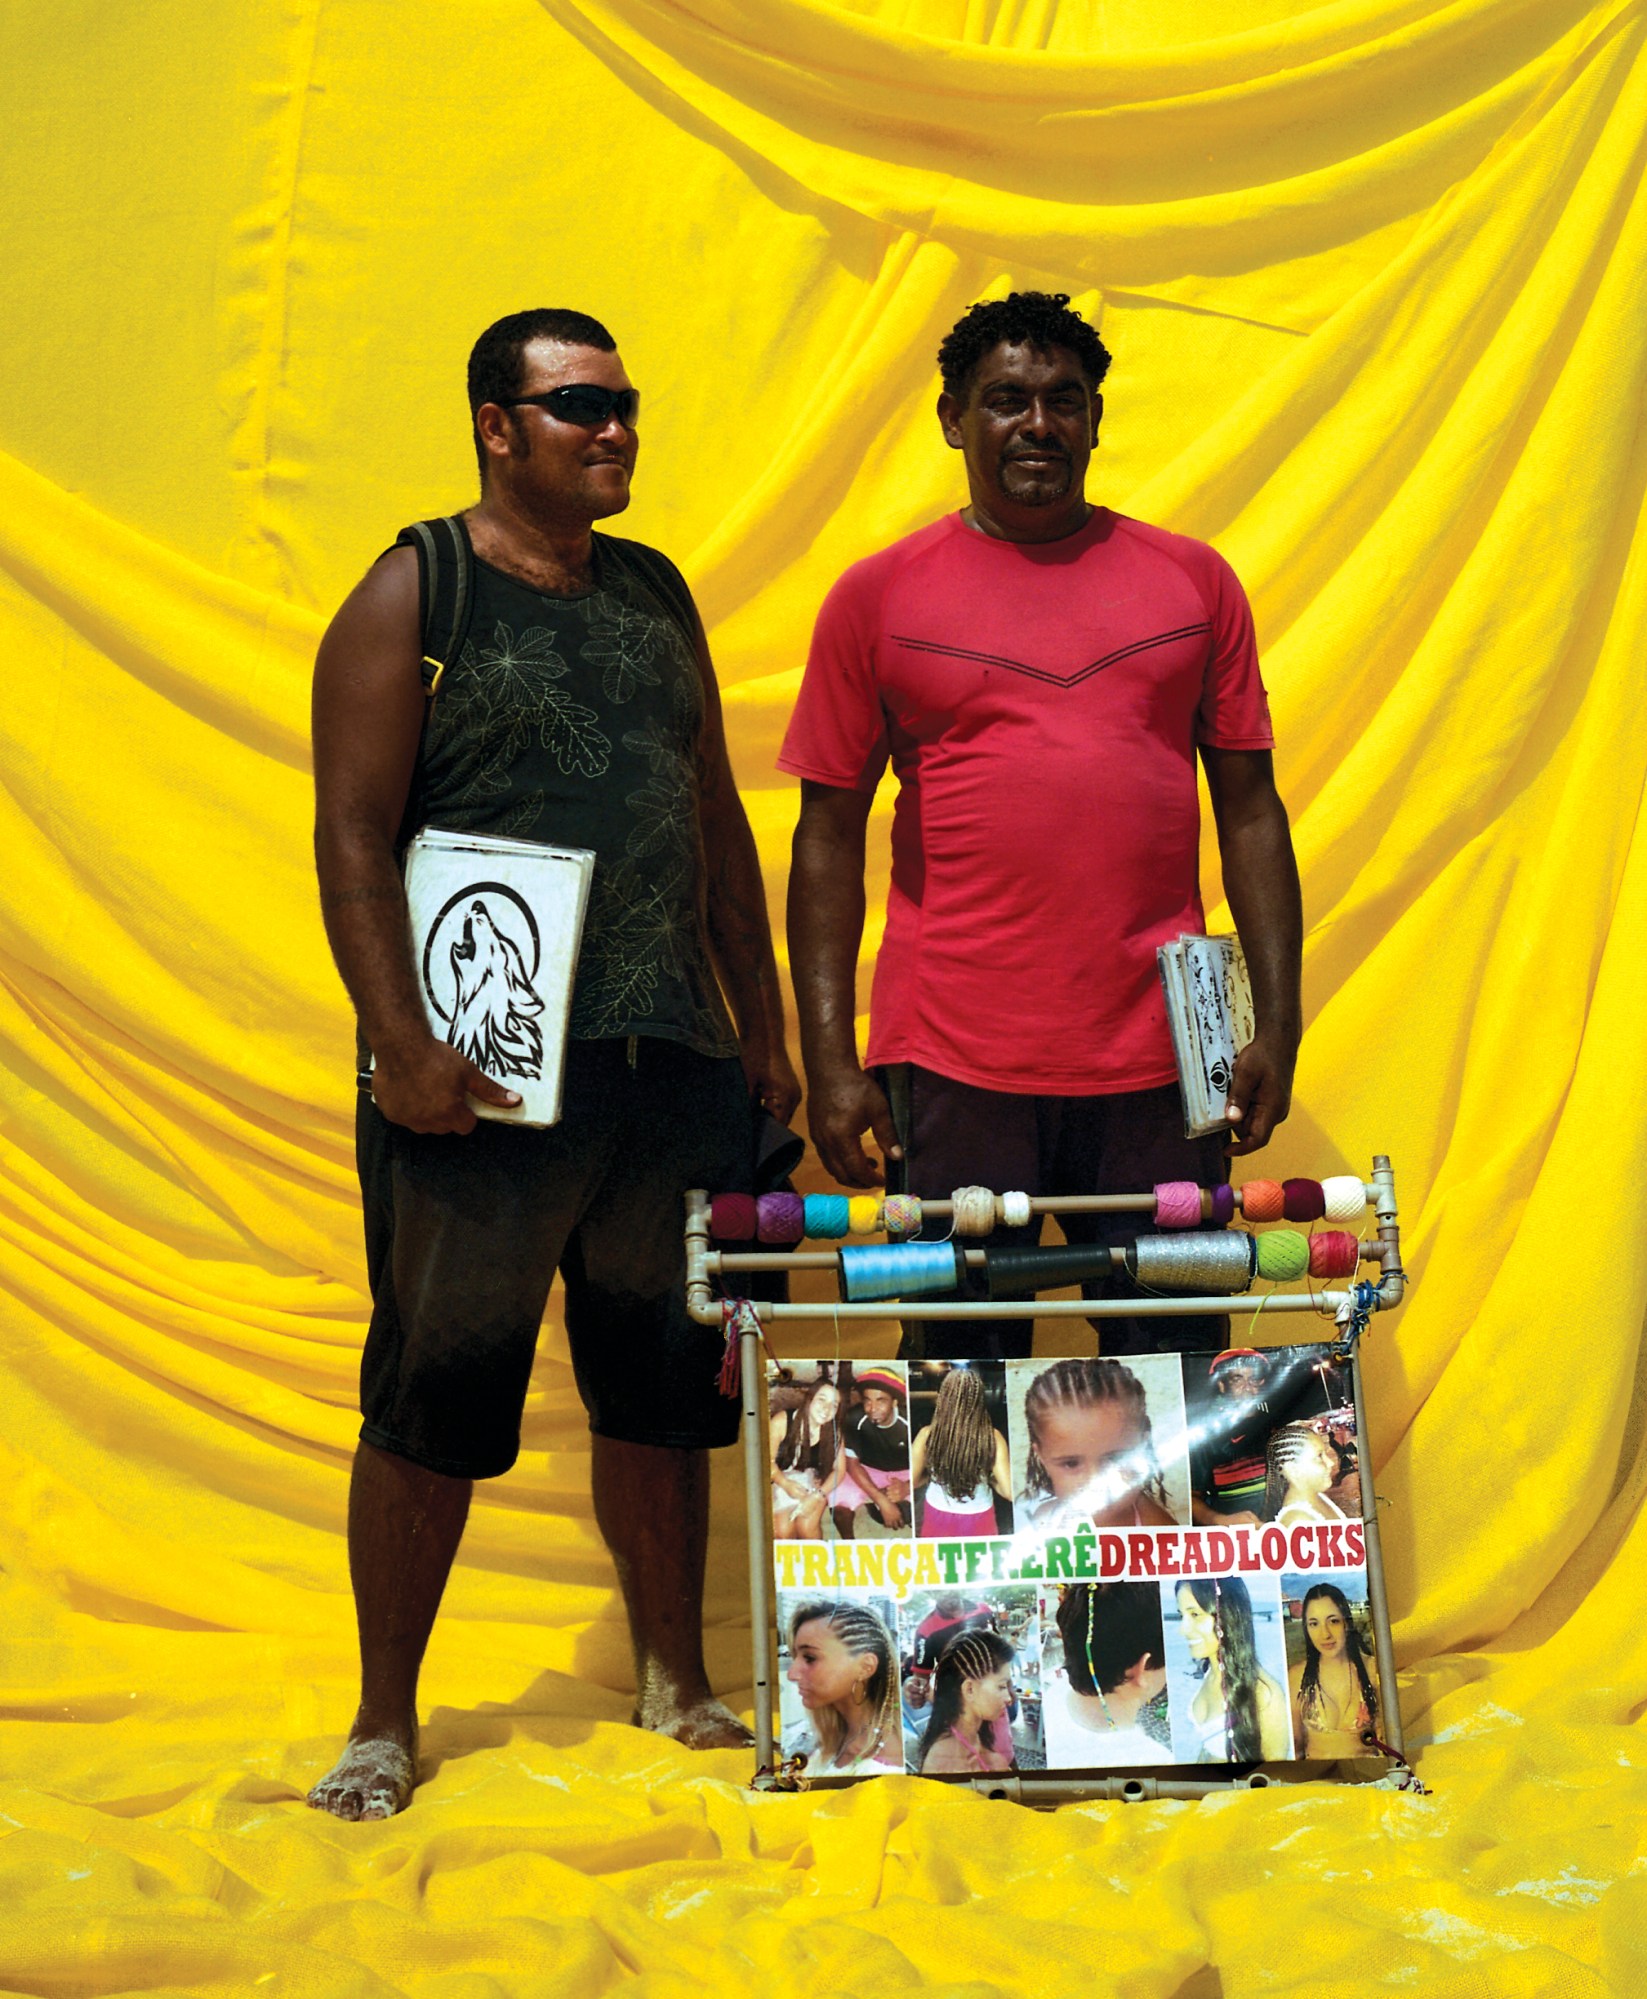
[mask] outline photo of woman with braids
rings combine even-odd
[[[1266,1453],[1265,1518],[1285,1528],[1325,1521],[1343,1521],[1347,1516],[1328,1494],[1340,1475],[1340,1456],[1319,1425],[1309,1422],[1290,1422],[1276,1429],[1269,1438]]]
[[[990,1388],[1000,1400],[1005,1380],[1000,1364],[982,1363],[949,1365],[916,1363],[915,1376],[940,1372],[931,1421],[915,1433],[911,1473],[918,1495],[924,1486],[917,1517],[917,1535],[926,1538],[967,1538],[1012,1532],[1008,1442],[992,1418]],[[912,1376],[911,1413],[915,1422],[917,1382]]]
[[[877,1769],[900,1771],[904,1768],[900,1711],[898,1661],[889,1608],[870,1600],[808,1598],[798,1593],[780,1592],[780,1632],[786,1636],[780,1655],[784,1757],[801,1756],[807,1776],[858,1774]]]
[[[986,1775],[1015,1768],[1016,1760],[1006,1712],[1013,1700],[1014,1647],[994,1629],[978,1629],[952,1638],[939,1658],[934,1675],[930,1716],[919,1749],[918,1773],[925,1775]]]
[[[783,1397],[792,1405],[786,1408],[773,1399],[769,1430],[772,1493],[773,1538],[821,1540],[831,1492],[844,1476],[845,1452],[840,1389],[822,1374]]]
[[[1379,1699],[1373,1669],[1364,1573],[1344,1571],[1334,1582],[1287,1575],[1282,1582],[1283,1595],[1295,1605],[1286,1633],[1290,1657],[1289,1683],[1299,1755],[1309,1760],[1332,1760],[1373,1754],[1368,1738],[1378,1731]],[[1357,1593],[1353,1605],[1348,1590]]]
[[[1173,1762],[1162,1605],[1157,1583],[1120,1581],[1066,1585],[1043,1592],[1043,1657],[1052,1667],[1045,1675],[1043,1718],[1049,1769],[1120,1768]]]
[[[1178,1355],[1066,1359],[1043,1365],[1032,1361],[1008,1363],[1009,1390],[1014,1406],[1014,1462],[1019,1466],[1018,1526],[1068,1532],[1083,1520],[1100,1527],[1163,1526],[1188,1523],[1188,1492],[1181,1375]]]
[[[1289,1758],[1293,1752],[1288,1699],[1284,1691],[1284,1650],[1278,1625],[1280,1604],[1273,1579],[1262,1578],[1257,1585],[1264,1593],[1257,1605],[1241,1577],[1189,1578],[1160,1587],[1173,1592],[1167,1612],[1169,1669],[1174,1671],[1173,1718],[1178,1761],[1254,1763]]]

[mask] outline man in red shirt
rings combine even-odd
[[[1083,491],[1110,355],[1064,296],[1029,292],[973,306],[941,344],[938,414],[947,444],[964,454],[971,504],[847,570],[825,601],[779,765],[803,780],[788,908],[814,1143],[837,1181],[861,1188],[882,1178],[862,1141],[868,1131],[909,1191],[934,1199],[967,1182],[1031,1192],[1135,1191],[1167,1179],[1227,1179],[1227,1153],[1259,1149],[1287,1112],[1300,1023],[1301,907],[1288,821],[1274,786],[1269,718],[1245,595],[1214,549],[1090,504]],[[1157,944],[1205,925],[1198,887],[1197,754],[1208,776],[1226,888],[1250,968],[1257,1030],[1235,1065],[1227,1136],[1186,1141],[1155,957]],[[864,917],[865,830],[874,790],[889,760],[898,778],[886,927],[873,982],[867,1069],[854,1039],[855,975]],[[1101,1321],[1106,1352],[1225,1344],[1221,1328],[1183,1317],[1173,1322]],[[1030,1323],[946,1327],[946,1355],[1028,1354]],[[1123,1240],[1140,1230],[1134,1217],[1066,1222],[1085,1241]]]

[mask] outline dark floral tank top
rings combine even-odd
[[[572,1003],[570,1033],[578,1040],[649,1035],[680,1041],[709,1056],[734,1055],[738,1045],[707,949],[704,866],[698,808],[703,694],[694,650],[688,587],[668,559],[644,545],[597,534],[594,539],[594,588],[578,599],[550,596],[476,559],[468,634],[432,694],[408,805],[406,832],[429,826],[587,848],[597,856]]]

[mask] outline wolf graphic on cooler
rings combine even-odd
[[[532,985],[518,946],[495,925],[483,901],[473,900],[463,920],[462,938],[451,946],[450,959],[456,986],[449,1037],[452,1045],[490,1076],[536,1078],[541,1074],[543,1043],[537,1019],[545,1004]]]

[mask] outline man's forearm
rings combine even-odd
[[[799,836],[795,843],[788,904],[788,926],[804,1066],[813,1079],[833,1069],[856,1066],[856,973],[866,909],[862,850],[846,851],[837,843]]]
[[[711,953],[742,1041],[781,1046],[784,1036],[783,1004],[757,850],[745,813],[735,800],[703,820],[707,877],[707,920]]]
[[[1301,890],[1286,815],[1279,803],[1223,830],[1221,847],[1225,890],[1247,962],[1257,1029],[1281,1034],[1296,1043],[1302,1026],[1300,979],[1302,936]]]
[[[418,993],[410,947],[407,906],[402,878],[391,844],[375,834],[337,834],[317,829],[316,852],[323,919],[335,961],[374,1054],[428,1039],[429,1027]]]

